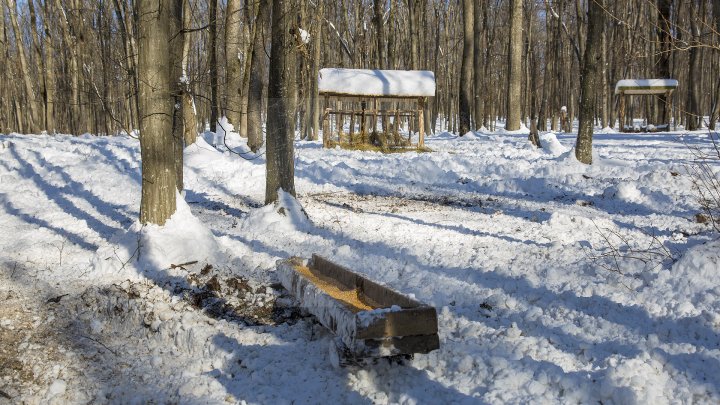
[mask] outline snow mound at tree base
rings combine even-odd
[[[244,229],[276,231],[290,231],[309,232],[313,227],[305,211],[299,203],[291,194],[279,189],[278,192],[278,200],[276,203],[267,205],[251,212],[245,220],[243,224]]]
[[[191,213],[190,208],[183,198],[178,194],[176,198],[177,202],[177,210],[164,226],[152,225],[143,225],[137,220],[129,230],[119,232],[112,237],[109,243],[99,248],[92,262],[92,275],[113,275],[123,278],[127,277],[132,279],[145,273],[172,269],[184,263],[195,262],[217,263],[222,260],[221,249],[212,232]]]

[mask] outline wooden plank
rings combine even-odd
[[[370,324],[366,326],[359,322],[356,332],[356,338],[361,339],[373,339],[387,337],[400,337],[405,336],[437,334],[438,330],[437,314],[434,308],[426,306],[421,307],[406,309],[396,312],[387,312]]]
[[[392,337],[384,339],[370,339],[363,341],[365,348],[365,354],[375,357],[402,354],[428,353],[439,348],[439,338],[436,333],[431,335],[423,335],[400,337]]]

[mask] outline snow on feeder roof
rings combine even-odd
[[[615,88],[615,94],[623,93],[627,95],[658,94],[662,94],[674,90],[678,87],[678,81],[674,79],[626,79],[618,81],[618,82]]]
[[[319,93],[329,95],[380,97],[434,97],[436,88],[434,71],[380,70],[356,69],[324,68],[319,71]]]

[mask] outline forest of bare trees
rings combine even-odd
[[[532,116],[540,130],[560,129],[579,114],[580,81],[588,24],[589,0],[496,0],[492,1],[378,0],[349,1],[289,0],[287,6],[297,36],[309,34],[294,43],[293,117],[304,138],[317,137],[318,107],[314,100],[316,71],[323,67],[422,69],[435,70],[438,86],[437,96],[427,104],[427,115],[445,130],[459,132],[484,126],[493,129],[497,117],[508,118],[510,127],[516,128],[520,119],[530,128]],[[138,22],[142,15],[138,0],[3,0],[3,17],[0,21],[0,71],[2,86],[0,94],[0,131],[27,133],[112,134],[139,129]],[[720,3],[716,0],[634,0],[605,2],[599,45],[600,62],[594,112],[597,125],[608,126],[617,120],[613,83],[622,78],[674,77],[680,82],[672,113],[677,122],[694,129],[701,124],[699,116],[710,117],[707,124],[714,126],[720,107],[720,58],[719,39]],[[170,33],[171,46],[177,53],[177,103],[183,105],[185,125],[214,128],[217,118],[226,115],[241,135],[251,137],[254,149],[259,148],[262,118],[267,112],[268,59],[271,52],[270,16],[272,1],[223,0],[174,0],[182,16],[175,32]],[[665,113],[663,98],[637,98],[628,106],[629,116],[655,118]],[[561,121],[560,110],[566,105],[568,118]],[[185,116],[194,111],[194,120]]]

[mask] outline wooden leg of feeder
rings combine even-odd
[[[329,148],[330,134],[330,113],[331,109],[330,108],[326,108],[323,117],[323,146],[327,148],[328,146]]]
[[[667,131],[670,131],[670,123],[671,121],[673,104],[672,99],[672,91],[668,91],[665,98],[666,102],[665,111],[665,117],[663,117],[664,120],[667,125]]]
[[[366,143],[366,135],[367,131],[366,120],[366,112],[365,108],[363,108],[361,113],[360,122],[361,139],[361,143]]]
[[[395,131],[394,133],[395,145],[398,146],[401,144],[401,140],[400,133],[402,126],[402,122],[399,111],[400,105],[398,104],[396,109],[395,122]]]
[[[344,117],[342,114],[338,113],[337,115],[336,113],[336,128],[338,135],[338,143],[342,143],[342,135],[343,131]]]
[[[350,116],[350,126],[349,131],[350,143],[354,143],[353,142],[355,131],[355,117],[354,110],[353,110]]]
[[[375,133],[377,132],[377,99],[373,99],[373,106],[372,119],[372,123],[371,128],[372,126],[372,132]]]
[[[619,128],[620,132],[625,132],[625,116],[626,102],[624,93],[621,92],[619,95],[619,109],[618,113],[619,121]]]
[[[424,145],[424,99],[420,98],[418,105],[418,130],[419,136],[418,147],[423,149]]]

